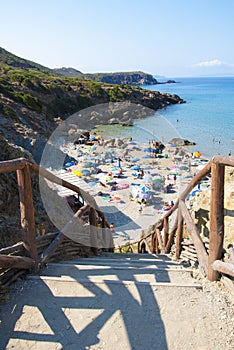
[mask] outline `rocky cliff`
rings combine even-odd
[[[151,85],[156,84],[158,83],[156,79],[151,75],[143,72],[130,72],[120,73],[116,72],[118,73],[104,73],[90,74],[86,74],[86,77],[96,81],[99,81],[105,83],[111,84],[130,85],[134,86],[143,85]]]

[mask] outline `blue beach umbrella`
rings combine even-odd
[[[73,161],[65,163],[65,167],[69,167],[74,165],[75,163]]]
[[[139,198],[141,199],[145,198],[144,199],[150,198],[150,194],[147,192],[148,193],[143,193],[143,192],[139,194]]]
[[[133,166],[129,169],[132,170],[140,170],[140,166],[134,165],[136,166]]]
[[[144,148],[143,151],[146,152],[152,152],[154,150],[150,147],[146,148]]]
[[[96,183],[95,181],[91,181],[93,182],[89,182],[88,185],[92,187],[93,187],[97,184]]]
[[[144,185],[146,186],[142,186],[140,189],[141,192],[143,193],[150,192],[151,191],[151,187]]]
[[[88,176],[92,173],[87,169],[82,169],[82,171],[83,175]]]
[[[131,162],[136,162],[140,160],[139,158],[133,158],[132,157]]]

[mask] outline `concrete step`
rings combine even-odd
[[[63,262],[63,263],[78,264],[85,264],[83,265],[92,264],[102,265],[121,266],[128,266],[132,265],[141,266],[148,266],[161,267],[159,266],[167,267],[172,266],[180,268],[181,268],[185,267],[177,262],[169,260],[151,259],[127,259],[129,258],[123,259],[113,259],[98,257],[94,257],[92,258],[85,258],[77,259],[70,261]]]
[[[182,282],[180,283],[148,281],[139,281],[127,280],[121,281],[123,280],[106,279],[104,280],[96,278],[74,278],[70,276],[63,276],[59,277],[55,276],[41,276],[28,276],[27,279],[32,280],[39,280],[47,282],[45,283],[53,290],[54,288],[57,293],[59,288],[61,294],[63,290],[63,284],[71,283],[75,283],[75,287],[79,288],[79,284],[84,286],[89,284],[94,285],[122,285],[137,286],[166,287],[187,288],[191,288],[202,289],[202,286],[198,283],[190,283]],[[64,288],[68,289],[66,285]],[[60,286],[58,288],[58,282]]]
[[[154,254],[144,253],[140,254],[136,253],[121,253],[105,252],[101,252],[100,257],[104,258],[119,259],[136,259],[134,260],[143,259],[152,259],[171,260],[170,255],[168,254]]]

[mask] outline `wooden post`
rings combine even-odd
[[[181,252],[182,248],[181,244],[182,240],[183,226],[183,219],[182,217],[180,205],[179,204],[178,211],[178,221],[176,233],[176,258],[179,259],[180,257]]]
[[[166,247],[168,239],[168,218],[170,217],[164,217],[163,222],[164,234],[163,238],[164,246]]]
[[[223,242],[224,234],[224,166],[217,163],[213,163],[212,166],[211,196],[210,213],[210,238],[209,249],[208,272],[208,279],[211,281],[217,281],[219,278],[219,272],[213,270],[212,263],[216,260],[220,260],[222,255]]]
[[[208,255],[205,248],[204,244],[200,236],[198,229],[194,223],[186,206],[185,202],[181,199],[180,204],[181,213],[186,224],[187,229],[191,237],[196,250],[199,263],[199,267],[201,272],[205,277],[207,276],[208,266]]]
[[[36,241],[35,225],[34,216],[34,212],[32,192],[30,175],[29,166],[25,165],[24,169],[17,170],[18,187],[19,191],[20,205],[21,220],[21,224],[23,231],[23,243],[25,251],[25,256],[32,258],[35,262],[35,268],[37,268],[38,260]]]
[[[156,230],[157,237],[159,248],[162,254],[165,254],[165,249],[161,235],[161,233],[159,229],[157,227]]]
[[[10,269],[8,268],[27,269],[33,269],[35,266],[35,261],[28,257],[16,256],[0,255],[0,267]]]
[[[155,233],[154,231],[151,235],[151,245],[150,243],[151,247],[151,251],[152,253],[156,253],[155,240]]]
[[[90,243],[91,249],[93,252],[93,253],[97,255],[98,249],[97,232],[97,222],[96,213],[95,209],[91,207],[89,212],[89,216],[90,232]]]
[[[156,230],[155,233],[155,248],[156,254],[159,254],[160,252],[159,245],[159,241],[158,240]]]

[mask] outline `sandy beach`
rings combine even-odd
[[[167,144],[161,153],[155,153],[154,149],[158,147],[152,139],[146,144],[141,144],[130,138],[122,139],[105,139],[105,135],[91,135],[88,144],[81,144],[67,143],[61,147],[62,151],[71,157],[64,167],[57,175],[74,183],[90,193],[95,199],[100,208],[104,212],[109,223],[113,225],[113,235],[115,246],[119,246],[138,239],[146,232],[150,225],[155,224],[174,203],[178,195],[190,181],[196,171],[198,164],[202,165],[205,160],[192,159],[191,154],[187,149],[173,145]]]

